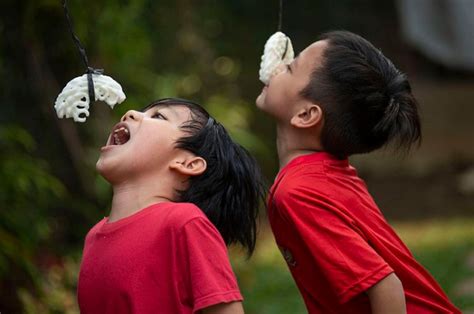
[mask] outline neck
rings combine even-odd
[[[318,143],[314,143],[314,141],[311,137],[311,135],[306,136],[305,134],[301,134],[293,131],[286,126],[277,125],[277,150],[279,159],[279,163],[280,169],[284,168],[291,160],[300,156],[322,151],[322,146]],[[312,139],[307,142],[303,140],[307,138]]]
[[[161,184],[157,184],[155,179],[153,183],[146,180],[140,181],[126,181],[113,185],[113,195],[111,209],[109,217],[109,222],[113,222],[129,216],[147,207],[156,203],[172,201],[173,192],[169,189],[165,189],[164,180],[160,180]]]

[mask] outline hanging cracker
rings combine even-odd
[[[66,0],[63,0],[63,5],[64,11],[70,32],[87,69],[86,74],[71,80],[64,88],[55,101],[55,107],[58,118],[73,118],[75,122],[85,122],[89,114],[89,109],[90,103],[98,100],[106,102],[112,109],[116,105],[124,101],[126,97],[120,84],[110,77],[103,74],[103,70],[89,67],[87,55],[79,39],[74,32],[72,23],[67,6]]]
[[[294,52],[292,44],[290,38],[283,33],[278,31],[269,38],[266,43],[264,49],[264,54],[262,55],[260,67],[259,76],[260,80],[267,86],[271,78],[278,71],[280,63],[287,64],[291,63],[294,58]]]
[[[105,102],[113,109],[116,104],[119,104],[124,101],[126,97],[122,89],[121,85],[110,77],[105,75],[93,73],[89,74],[87,73],[79,77],[72,79],[64,88],[57,98],[54,106],[59,118],[73,118],[75,122],[85,122],[87,117],[89,116],[89,107],[91,100],[93,101],[100,100]],[[92,89],[89,85],[88,75],[93,84]],[[91,93],[88,91],[94,91]]]

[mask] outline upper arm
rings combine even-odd
[[[242,299],[236,279],[230,264],[225,244],[220,234],[214,226],[205,217],[200,217],[190,221],[182,227],[179,236],[178,244],[179,246],[177,259],[181,265],[180,270],[182,273],[184,287],[181,292],[182,298],[191,302],[195,311],[221,303],[232,304],[228,302],[241,301]]]
[[[205,308],[202,311],[203,314],[243,314],[244,312],[241,302],[233,302],[229,303],[222,303]]]
[[[404,290],[401,282],[395,274],[396,273],[392,273],[386,277],[373,286],[367,290],[371,305],[372,313],[376,314],[379,313],[395,314],[396,313],[406,313],[406,306],[405,301]]]

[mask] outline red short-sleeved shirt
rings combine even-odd
[[[225,244],[220,234],[198,207],[188,203],[159,203],[146,208],[126,218],[108,224],[106,217],[92,228],[86,237],[78,284],[78,299],[81,313],[93,313],[102,314],[137,313],[141,314],[152,313],[195,313],[204,308],[216,304],[242,300],[236,280],[230,265]]]
[[[370,313],[370,303],[367,295],[363,292],[393,272],[399,277],[404,288],[408,313],[418,314],[431,313],[461,313],[458,309],[452,304],[434,279],[413,257],[408,249],[388,224],[368,192],[365,183],[358,177],[355,169],[349,165],[348,160],[339,160],[326,153],[321,152],[298,157],[290,162],[277,176],[269,197],[269,218],[276,241],[283,255],[303,297],[309,313]]]

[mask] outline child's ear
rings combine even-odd
[[[201,157],[197,156],[191,156],[187,155],[186,158],[178,160],[174,160],[172,164],[170,165],[170,169],[175,170],[184,175],[191,176],[195,176],[200,175],[206,170],[207,166],[206,160]]]
[[[316,126],[322,119],[322,111],[321,107],[312,103],[308,103],[298,110],[296,114],[291,118],[290,123],[293,126],[299,128],[308,128]]]

